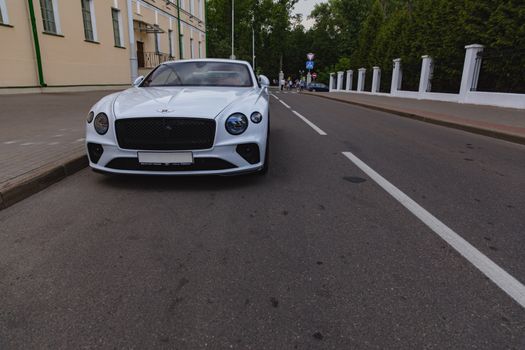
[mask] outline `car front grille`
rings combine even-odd
[[[210,119],[188,118],[156,118],[136,118],[120,119],[115,122],[116,134],[119,145],[122,149],[145,150],[186,150],[207,149],[212,148],[214,142],[216,125],[215,121]]]

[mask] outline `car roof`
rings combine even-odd
[[[163,62],[162,64],[176,63],[183,62],[215,62],[230,63],[234,63],[247,65],[251,67],[250,63],[246,61],[242,60],[223,59],[217,58],[201,58],[199,59],[190,59],[174,60]]]

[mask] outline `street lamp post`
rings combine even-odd
[[[232,52],[230,58],[231,59],[236,59],[235,55],[234,54],[234,1],[236,0],[232,0],[232,26],[231,43],[231,48]]]
[[[254,17],[252,17],[252,67],[255,72],[255,39],[254,22]]]

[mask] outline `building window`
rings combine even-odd
[[[198,43],[198,57],[201,58],[202,58],[202,43],[200,40]]]
[[[172,58],[174,57],[173,52],[173,30],[170,29],[168,32],[169,50],[169,54],[170,58]]]
[[[154,33],[155,39],[155,53],[159,54],[160,52],[160,37],[158,32],[156,32]]]
[[[111,9],[112,13],[112,20],[113,26],[114,38],[115,46],[120,47],[122,47],[121,35],[120,30],[120,10],[113,8]]]
[[[190,38],[190,56],[193,60],[194,56],[194,39],[192,38]]]
[[[198,17],[199,19],[203,19],[202,12],[202,0],[198,0],[197,4],[198,10]]]
[[[94,32],[93,19],[92,7],[93,5],[93,0],[81,0],[82,11],[83,21],[84,27],[85,39],[90,41],[94,41],[96,40]]]
[[[55,11],[54,7],[53,0],[40,0],[41,11],[42,15],[44,30],[46,32],[57,34],[58,33],[57,29],[57,25],[55,15]]]
[[[194,0],[189,0],[190,14],[193,15],[194,15]]]

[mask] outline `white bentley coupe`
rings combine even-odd
[[[200,59],[162,63],[146,76],[137,78],[132,88],[106,96],[94,105],[88,114],[86,130],[86,145],[90,165],[93,170],[106,173],[183,175],[198,174],[232,174],[250,172],[265,173],[268,167],[269,155],[269,110],[268,79],[264,76],[256,77],[250,65],[243,61],[211,59]]]

